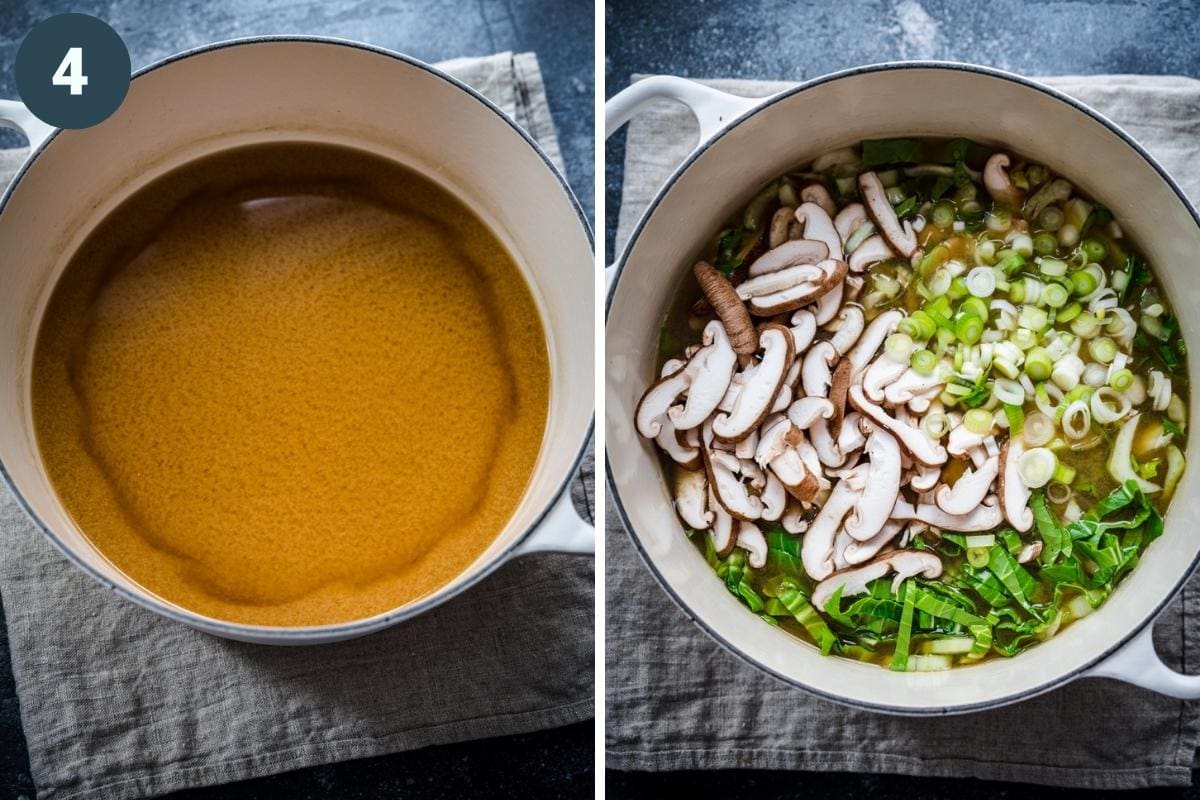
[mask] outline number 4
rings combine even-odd
[[[89,84],[89,78],[82,73],[82,47],[70,47],[52,78],[52,84],[58,86],[68,86],[71,95],[82,95],[84,86]]]

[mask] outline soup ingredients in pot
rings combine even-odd
[[[1163,528],[1163,515],[1185,467],[1188,384],[1185,347],[1177,320],[1150,267],[1108,210],[1043,165],[966,140],[867,140],[781,177],[760,191],[737,218],[717,234],[663,328],[660,379],[647,390],[637,411],[637,430],[657,444],[673,480],[678,515],[720,579],[754,614],[815,643],[823,651],[906,671],[928,671],[1018,654],[1100,607]]]

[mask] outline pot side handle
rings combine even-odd
[[[1153,642],[1153,625],[1148,625],[1119,651],[1086,673],[1085,677],[1102,677],[1115,679],[1151,690],[1160,694],[1181,699],[1200,699],[1200,675],[1188,675],[1177,672],[1163,663],[1156,653]]]
[[[706,142],[729,123],[764,102],[767,98],[748,98],[729,94],[689,80],[672,76],[653,76],[632,84],[608,100],[605,105],[606,138],[610,137],[648,103],[658,99],[674,100],[688,106],[699,123],[700,135],[698,146]]]
[[[594,526],[580,518],[573,505],[569,491],[564,491],[534,531],[512,552],[513,557],[533,553],[550,552],[590,556],[595,554],[596,539]]]
[[[29,141],[31,150],[35,150],[54,132],[55,128],[46,124],[32,114],[24,104],[18,101],[6,100],[0,100],[0,126],[13,128],[24,134]]]

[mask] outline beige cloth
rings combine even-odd
[[[473,589],[412,621],[356,641],[318,647],[276,648],[235,643],[201,634],[119,599],[68,563],[32,525],[6,491],[0,491],[0,583],[32,776],[42,799],[90,798],[121,800],[441,743],[524,732],[585,720],[593,715],[593,571],[590,559],[555,555],[527,556],[505,566]],[[506,53],[444,64],[448,71],[488,96],[532,134],[561,169],[561,161],[535,55]],[[571,485],[578,511],[593,519],[591,457]],[[25,153],[0,150],[0,186],[6,185]]]
[[[949,718],[909,719],[862,712],[813,698],[749,666],[714,643],[675,606],[647,571],[610,505],[606,532],[606,677],[607,763],[611,768],[638,770],[760,768],[897,773],[932,776],[960,776],[1106,789],[1189,784],[1200,730],[1200,704],[1175,700],[1110,680],[1083,680],[1031,701],[989,712]],[[1200,139],[1200,81],[1173,77],[1099,76],[1045,79],[1049,83],[1106,114],[1144,144],[1195,201],[1200,200],[1200,166],[1194,158]],[[696,142],[696,124],[689,111],[673,103],[658,103],[632,121],[627,133],[625,175],[617,241],[622,248],[646,205]],[[1157,622],[1155,638],[1160,655],[1172,668],[1194,671],[1200,664],[1200,578],[1195,578]],[[763,96],[790,85],[743,81],[711,81],[715,87],[746,96]]]

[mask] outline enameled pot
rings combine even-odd
[[[1012,74],[970,65],[920,62],[867,66],[819,78],[767,98],[740,99],[680,78],[658,77],[639,82],[611,99],[606,108],[609,135],[649,100],[672,99],[690,106],[700,125],[700,143],[652,200],[618,259],[608,298],[605,367],[607,468],[613,500],[642,557],[668,593],[714,639],[752,664],[810,693],[862,708],[907,715],[938,715],[995,707],[1037,695],[1081,677],[1113,677],[1177,697],[1200,698],[1200,676],[1183,676],[1167,668],[1153,652],[1151,623],[1190,578],[1200,553],[1200,469],[1186,470],[1166,520],[1165,535],[1150,546],[1140,564],[1100,609],[1020,656],[934,673],[899,673],[847,659],[822,657],[813,646],[775,627],[757,623],[731,593],[723,591],[699,552],[685,538],[651,443],[635,434],[634,406],[653,377],[658,333],[674,291],[688,278],[708,231],[716,230],[766,182],[824,152],[868,138],[903,136],[962,136],[1003,146],[1049,165],[1111,208],[1126,232],[1141,245],[1176,307],[1187,308],[1200,300],[1200,274],[1193,267],[1200,248],[1200,217],[1165,171],[1132,138],[1103,116],[1053,89]],[[1200,315],[1180,314],[1182,333],[1189,341],[1200,342]],[[1192,375],[1200,369],[1200,347],[1187,356]],[[1197,437],[1189,437],[1188,459],[1197,464]],[[1190,415],[1196,417],[1197,398],[1192,396]]]
[[[103,123],[85,130],[53,130],[38,121],[19,103],[0,101],[0,121],[26,132],[32,152],[0,202],[0,463],[10,489],[33,521],[74,564],[128,600],[214,635],[261,643],[310,644],[347,639],[385,628],[436,606],[474,584],[513,556],[536,551],[592,553],[595,532],[576,515],[565,490],[580,462],[591,431],[594,403],[593,257],[590,227],[565,181],[534,141],[497,107],[461,82],[415,59],[357,43],[316,38],[276,37],[213,44],[151,65],[135,75],[123,105]],[[49,483],[34,438],[30,406],[30,378],[34,341],[48,297],[75,248],[107,213],[137,189],[175,167],[212,152],[246,144],[281,140],[326,142],[365,150],[417,169],[471,206],[510,249],[533,291],[546,332],[553,381],[543,446],[524,496],[504,531],[464,573],[434,594],[374,617],[342,624],[296,628],[236,624],[194,613],[153,595],[121,573],[92,546],[61,505]]]

